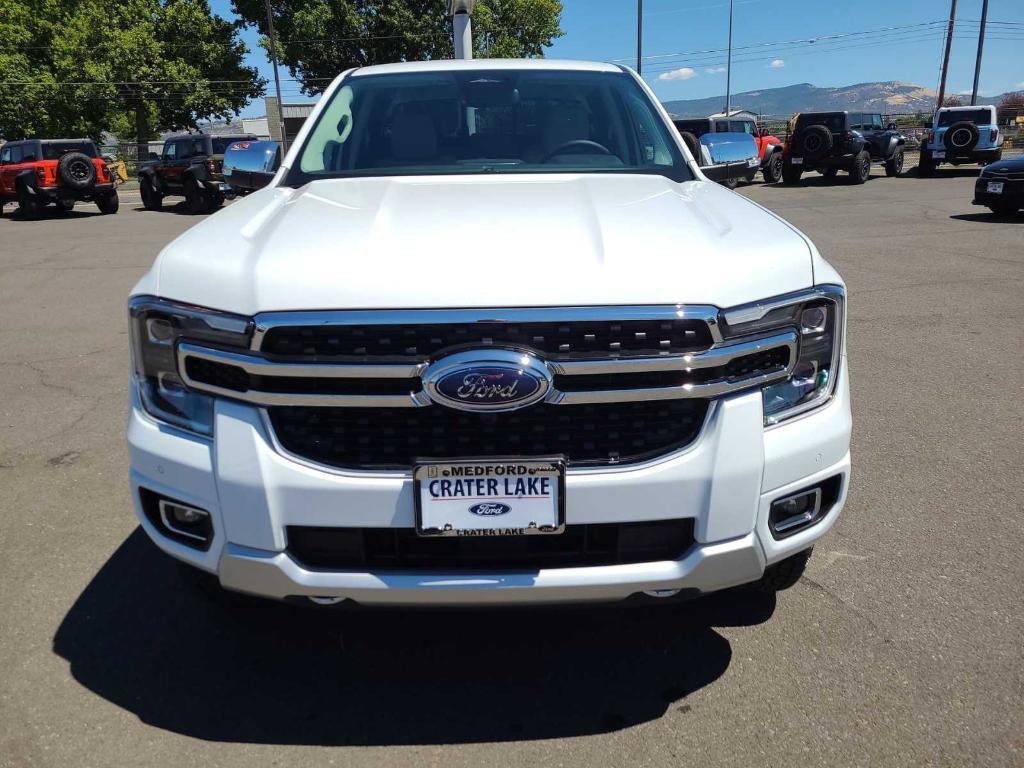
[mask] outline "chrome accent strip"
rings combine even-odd
[[[547,363],[553,372],[572,375],[704,369],[724,365],[736,358],[782,347],[789,349],[789,362],[786,367],[757,376],[665,387],[564,392],[551,387],[545,389],[544,402],[563,405],[689,398],[709,398],[748,388],[760,386],[790,375],[797,361],[797,335],[793,330],[771,336],[712,348],[705,352],[656,358],[555,362]],[[257,390],[236,391],[193,380],[187,373],[186,359],[192,357],[236,366],[256,375],[322,378],[417,378],[427,368],[425,364],[378,365],[370,364],[299,364],[270,362],[261,357],[199,346],[180,341],[177,349],[178,373],[185,385],[195,390],[263,406],[418,407],[432,404],[429,390],[399,395],[362,395],[266,392]]]
[[[418,378],[427,367],[427,363],[373,364],[301,363],[273,362],[259,356],[205,347],[182,341],[178,346],[179,371],[184,379],[184,362],[186,357],[194,357],[217,363],[234,365],[253,375],[280,377],[309,378],[399,378]]]
[[[768,337],[713,347],[704,352],[660,357],[634,358],[623,358],[600,360],[562,361],[549,361],[548,366],[557,375],[619,374],[644,372],[687,371],[721,366],[739,357],[782,347],[789,347],[791,360],[795,358],[797,338],[796,332],[792,331]]]
[[[785,518],[772,526],[773,532],[781,534],[795,527],[813,522],[819,515],[821,511],[822,487],[818,486],[808,491],[804,491],[774,500],[770,503],[772,507],[783,502],[809,495],[814,495],[814,505],[812,510]]]
[[[834,298],[843,295],[842,289],[838,286],[826,284],[788,294],[727,309],[722,312],[722,317],[730,327],[760,320],[771,311],[777,309],[817,298]]]
[[[709,327],[714,342],[719,343],[722,337],[718,327],[718,308],[710,305],[677,305],[666,305],[511,308],[449,309],[346,310],[334,311],[324,310],[261,313],[254,316],[255,328],[251,342],[251,350],[260,351],[265,335],[273,328],[293,326],[338,325],[361,325],[450,324],[488,322],[522,323],[527,322],[592,321],[680,319],[702,319]]]
[[[172,523],[167,511],[167,507],[172,506],[193,511],[209,519],[211,515],[205,510],[174,502],[170,502],[165,499],[161,499],[158,504],[160,518],[165,527],[176,534],[194,540],[206,543],[208,540],[206,537],[186,531],[177,527]]]

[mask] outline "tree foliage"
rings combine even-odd
[[[959,107],[964,106],[964,100],[959,95],[953,94],[943,96],[942,107]]]
[[[452,58],[454,54],[451,18],[446,14],[447,0],[274,0],[273,18],[280,59],[308,94],[319,93],[341,72],[349,68],[387,62]],[[540,57],[556,38],[564,34],[560,27],[562,4],[559,0],[478,0],[472,18],[475,55],[482,57]],[[232,0],[236,13],[267,35],[265,0]]]
[[[997,108],[998,120],[999,124],[1006,124],[1011,122],[1018,117],[1024,116],[1024,91],[1006,93],[1001,100]]]
[[[238,34],[238,24],[213,15],[205,0],[0,0],[0,118],[0,133],[9,139],[31,136],[97,136],[106,129],[128,137],[140,132],[147,139],[151,131],[195,126],[201,118],[230,116],[240,110],[250,99],[261,94],[265,83],[255,68],[244,66],[243,58],[247,51]]]

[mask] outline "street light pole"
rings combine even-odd
[[[281,137],[281,144],[282,154],[287,153],[287,140],[286,129],[284,120],[283,111],[276,45],[276,37],[273,25],[271,4],[270,0],[266,0],[265,4],[266,10],[268,31],[270,43],[271,60],[273,68],[278,111],[279,129]]]
[[[729,7],[728,41],[727,64],[727,75],[726,94],[725,115],[728,119],[731,109],[731,63],[732,45],[733,23],[733,0],[730,0]]]
[[[971,100],[971,106],[975,106],[977,101],[980,73],[987,19],[987,13],[989,4],[988,0],[983,0],[982,10],[980,24],[976,63],[974,79]]]
[[[643,33],[643,0],[637,0],[637,64],[636,68],[637,74],[642,76],[642,55]]]
[[[473,59],[473,51],[471,16],[476,0],[449,0],[448,14],[452,17],[453,31],[454,53],[456,59]]]

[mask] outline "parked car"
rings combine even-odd
[[[249,135],[227,136],[214,136],[198,133],[171,137],[165,141],[159,160],[142,162],[138,172],[140,191],[144,207],[148,210],[160,210],[163,198],[170,195],[184,195],[189,212],[198,214],[215,210],[223,204],[228,188],[222,174],[222,164],[225,151],[231,144],[241,141],[256,141],[257,137]]]
[[[102,214],[117,213],[119,202],[114,180],[92,140],[83,138],[73,139],[38,139],[11,141],[4,144],[0,152],[0,213],[7,202],[17,202],[23,216],[28,219],[38,218],[46,206],[53,204],[60,213],[71,211],[77,201],[95,202]]]
[[[266,186],[281,161],[281,145],[274,141],[239,141],[228,146],[224,154],[223,167],[223,177],[229,188],[229,195],[244,195]]]
[[[1011,215],[1024,207],[1024,155],[1012,159],[1002,160],[985,167],[976,182],[973,204],[986,206],[996,215]]]
[[[680,129],[678,123],[683,121],[673,121],[684,143],[697,161],[706,177],[733,190],[741,179],[746,179],[755,173],[760,164],[757,147],[753,136],[740,132],[736,133],[705,131],[698,137],[691,132]]]
[[[997,111],[993,105],[981,106],[943,107],[935,112],[930,127],[920,147],[919,174],[926,176],[933,174],[936,168],[945,162],[957,165],[968,163],[990,164],[1001,160],[1003,139],[997,124]]]
[[[677,118],[672,121],[680,133],[690,133],[698,140],[710,133],[747,133],[754,138],[760,159],[759,168],[766,183],[777,183],[781,178],[783,142],[765,129],[758,128],[755,122],[747,118],[733,116],[729,118],[717,117],[690,119]],[[756,176],[756,171],[749,171],[742,176],[751,184]]]
[[[864,184],[870,176],[872,163],[883,164],[887,176],[899,176],[904,164],[906,140],[893,123],[883,127],[881,114],[838,111],[798,113],[794,121],[794,128],[785,145],[783,161],[783,181],[788,184],[798,183],[804,171],[816,170],[828,178],[833,178],[841,169],[849,174],[849,181],[854,184]]]
[[[626,67],[598,63],[484,59],[390,64],[347,71],[328,87],[268,185],[193,227],[166,246],[128,298],[133,370],[128,431],[133,501],[140,524],[160,549],[236,591],[324,604],[486,605],[686,597],[743,584],[772,592],[796,583],[815,543],[836,522],[849,488],[851,419],[842,280],[806,237],[772,212],[707,180],[647,85]]]

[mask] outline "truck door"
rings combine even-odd
[[[183,170],[179,156],[179,142],[175,140],[165,142],[160,164],[157,168],[157,173],[161,178],[164,189],[168,191],[180,189]]]

